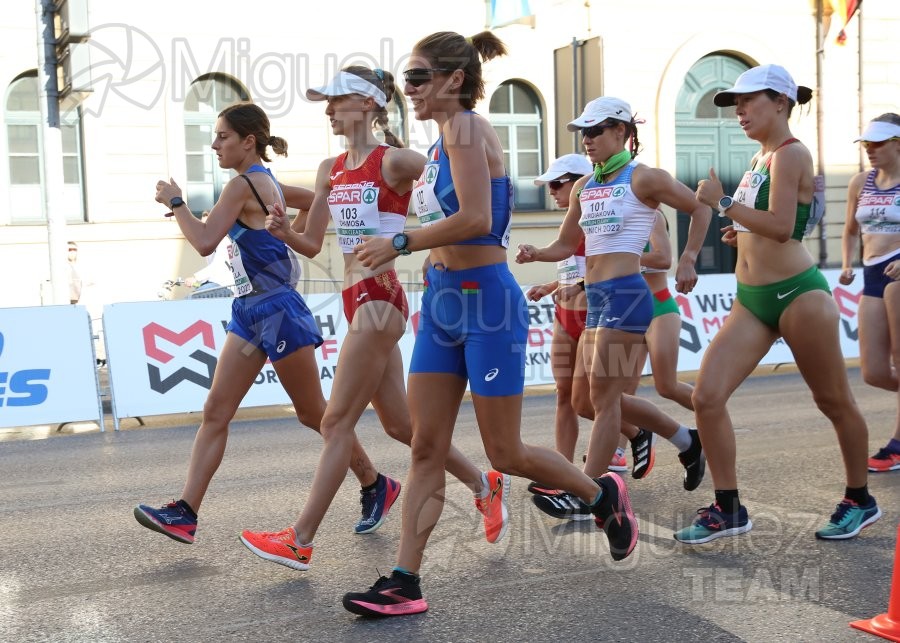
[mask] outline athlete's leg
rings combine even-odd
[[[830,420],[837,434],[845,465],[848,487],[857,488],[867,484],[868,433],[865,422],[854,400],[847,376],[838,333],[839,313],[833,298],[824,290],[814,290],[802,294],[789,305],[780,318],[779,329],[792,352],[797,366],[810,388],[817,406]]]
[[[751,312],[735,301],[733,308],[722,327],[713,338],[704,355],[692,397],[697,425],[715,488],[719,490],[737,490],[736,451],[733,427],[726,405],[729,398],[737,388],[752,372],[777,338],[777,333],[757,319]]]
[[[572,404],[579,417],[594,421],[594,412],[590,398],[590,381],[588,375],[592,361],[596,333],[596,329],[586,328],[582,333],[577,345],[572,387]]]
[[[897,382],[897,370],[900,366],[900,282],[895,281],[885,286],[884,299],[890,337],[890,353],[894,369],[894,381]],[[895,387],[898,391],[897,400],[897,414],[893,439],[900,441],[900,390]]]
[[[555,448],[570,461],[574,460],[575,450],[579,431],[578,416],[573,406],[573,389],[575,365],[578,358],[578,342],[569,335],[557,318],[554,324],[553,336],[551,346],[551,365],[556,386],[555,441]]]
[[[193,444],[187,477],[181,497],[194,511],[198,512],[211,480],[222,460],[227,441],[229,424],[243,399],[266,360],[265,353],[233,333],[228,333],[217,363],[211,387],[203,408],[202,420]]]
[[[382,301],[374,301],[360,307],[356,312],[342,346],[338,360],[344,366],[337,369],[330,398],[321,422],[321,433],[325,442],[314,477],[310,493],[303,510],[294,527],[298,543],[305,544],[312,542],[319,525],[346,475],[355,441],[355,426],[377,389],[389,357],[405,327],[405,318],[392,304]],[[365,363],[365,368],[353,367]]]
[[[691,385],[677,380],[677,367],[681,327],[681,316],[676,313],[669,313],[653,318],[646,335],[646,339],[649,350],[651,367],[655,386],[658,393],[663,397],[674,401],[689,410],[694,411],[690,397],[694,389]]]

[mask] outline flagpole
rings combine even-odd
[[[858,131],[862,132],[864,128],[864,95],[863,72],[863,18],[862,1],[857,8],[858,30]],[[865,158],[862,145],[858,145],[858,163],[860,172],[865,171]]]
[[[816,0],[816,28],[815,32],[816,40],[816,117],[817,139],[817,175],[825,177],[824,147],[824,121],[823,88],[824,46],[823,19],[823,0]],[[827,260],[827,241],[826,224],[824,217],[819,223],[819,267],[825,267]]]

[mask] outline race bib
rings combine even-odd
[[[623,218],[621,214],[621,199],[627,191],[623,185],[593,187],[582,190],[580,197],[582,214],[579,223],[585,235],[599,235],[604,236],[618,234],[623,228]]]
[[[858,199],[857,203],[856,218],[860,225],[860,229],[863,234],[880,234],[900,232],[900,196],[894,193],[880,194],[863,192]]]
[[[372,236],[380,233],[380,214],[378,208],[378,201],[379,189],[373,182],[365,182],[356,184],[345,184],[333,186],[328,198],[328,203],[335,226],[339,245],[343,253],[352,253],[355,246],[362,242],[362,236]]]
[[[558,280],[560,284],[573,284],[585,277],[585,257],[573,255],[557,263],[557,270]]]
[[[228,247],[228,264],[233,274],[235,296],[239,297],[248,294],[253,291],[253,286],[247,274],[243,264],[239,246],[236,242],[232,242]]]
[[[416,215],[422,226],[428,226],[446,217],[435,193],[435,186],[440,168],[438,164],[426,164],[422,174],[413,186],[412,199]]]
[[[733,196],[734,202],[742,204],[750,208],[755,209],[756,200],[760,189],[764,182],[768,179],[767,175],[757,171],[751,170],[747,170],[744,174],[740,183]],[[747,228],[736,221],[733,221],[733,226],[735,231],[750,232]]]

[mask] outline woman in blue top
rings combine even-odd
[[[435,120],[442,135],[430,151],[424,171],[414,187],[412,201],[423,227],[388,239],[373,238],[355,248],[361,263],[372,268],[411,251],[430,249],[430,266],[408,384],[409,403],[413,427],[412,460],[402,508],[403,525],[397,566],[390,578],[381,577],[368,592],[345,594],[343,604],[351,613],[374,616],[414,614],[428,609],[419,587],[418,574],[427,540],[442,511],[445,482],[445,462],[461,401],[468,382],[484,446],[493,467],[505,473],[526,477],[574,492],[605,521],[613,559],[621,559],[631,553],[637,540],[637,527],[622,481],[612,473],[593,481],[556,451],[524,445],[519,437],[528,321],[526,301],[506,262],[511,210],[511,185],[503,164],[504,153],[491,122],[470,110],[485,95],[480,62],[505,53],[505,46],[489,31],[468,39],[456,33],[438,32],[416,43],[405,72],[405,93],[410,97],[417,120]],[[505,530],[509,476],[498,473],[490,478],[486,496],[479,501],[494,518],[495,530]]]
[[[709,179],[700,181],[696,198],[733,220],[733,225],[725,227],[723,241],[737,247],[737,299],[723,327],[715,335],[704,356],[692,398],[715,489],[715,503],[699,511],[693,523],[674,534],[683,543],[696,544],[749,531],[753,524],[738,495],[735,436],[726,405],[730,396],[757,365],[780,336],[787,343],[819,409],[829,418],[837,434],[846,470],[845,495],[827,525],[815,533],[819,539],[848,539],[882,515],[867,487],[867,426],[852,397],[838,335],[839,312],[825,279],[800,239],[817,217],[813,163],[809,150],[790,133],[789,116],[795,104],[808,102],[813,94],[809,88],[797,86],[788,72],[779,65],[761,65],[740,74],[733,88],[717,93],[713,101],[719,106],[736,106],[736,115],[745,134],[762,145],[732,198],[724,194],[722,185],[711,168]]]
[[[194,543],[199,508],[209,484],[223,458],[230,422],[264,364],[269,358],[302,423],[318,431],[325,407],[314,350],[322,341],[316,322],[295,287],[299,277],[299,266],[292,250],[265,229],[267,206],[276,203],[308,210],[313,196],[308,189],[282,187],[261,163],[268,160],[267,147],[284,156],[288,145],[283,138],[271,136],[268,116],[257,106],[248,102],[229,106],[218,115],[213,146],[222,167],[239,173],[227,183],[205,222],[195,217],[183,199],[181,190],[175,182],[158,181],[155,200],[172,208],[173,216],[190,244],[203,256],[210,254],[227,234],[231,240],[229,251],[235,294],[225,343],[221,350],[192,451],[188,474],[180,499],[159,508],[141,504],[133,512],[140,524],[187,544]],[[352,468],[359,481],[375,479],[377,473],[359,442],[354,440]]]

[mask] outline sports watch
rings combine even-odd
[[[718,201],[718,205],[719,217],[724,216],[724,213],[734,204],[734,200],[731,196],[725,195]]]
[[[173,210],[176,208],[181,206],[185,204],[185,202],[182,197],[178,196],[174,196],[170,201],[170,206]]]
[[[409,241],[407,233],[398,233],[392,237],[392,248],[401,255],[410,255],[411,251],[407,247]]]

